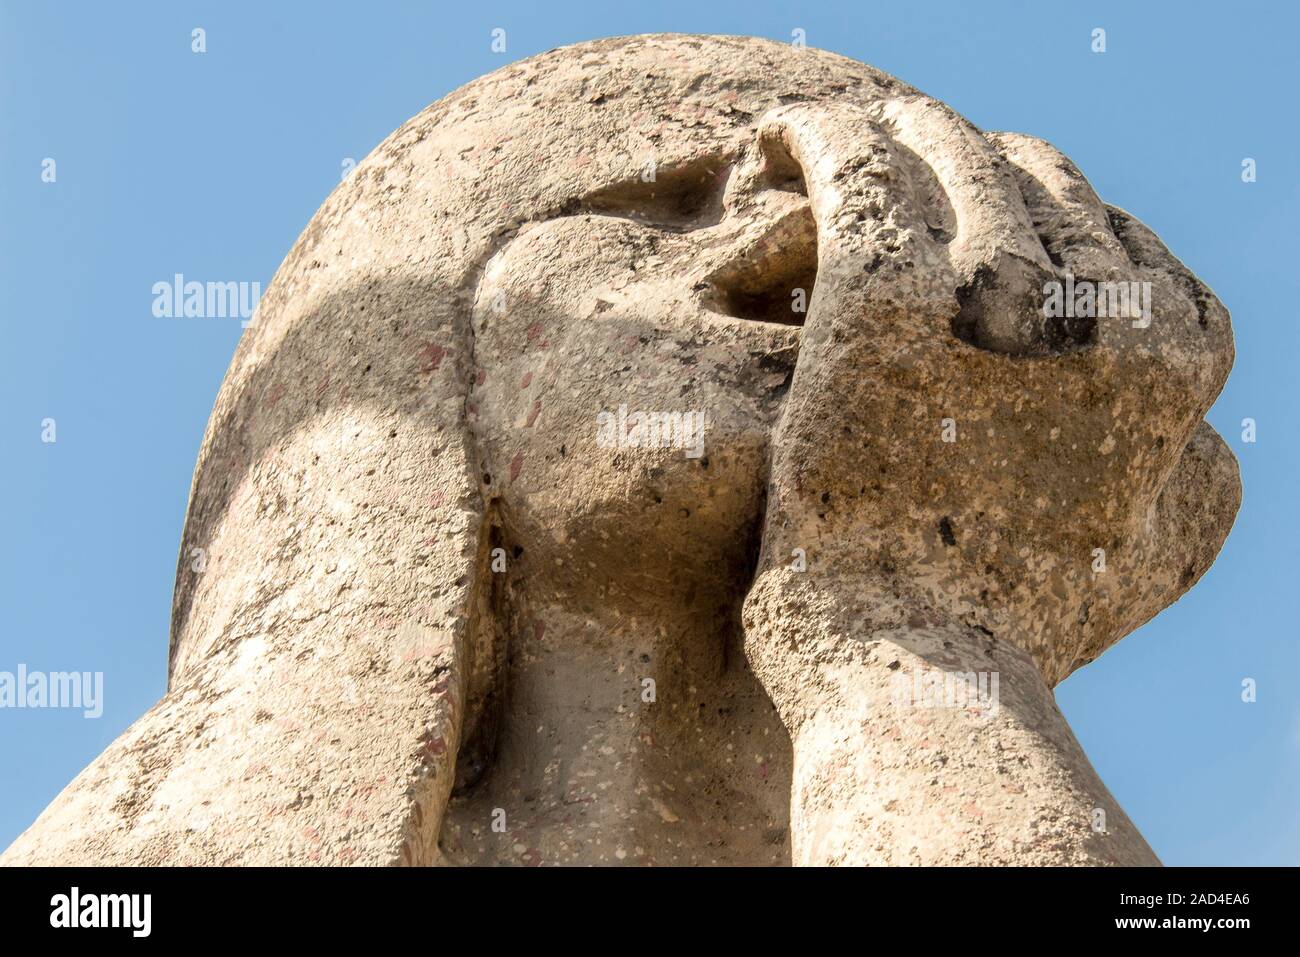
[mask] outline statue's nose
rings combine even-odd
[[[743,218],[746,222],[729,244],[727,255],[719,264],[712,267],[697,287],[707,307],[717,312],[736,318],[787,325],[802,325],[813,294],[817,276],[817,231],[808,200],[796,191],[763,188],[749,198]]]

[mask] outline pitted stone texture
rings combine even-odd
[[[283,263],[227,373],[199,457],[179,561],[167,696],[84,771],[4,855],[4,863],[1143,863],[1155,858],[1091,769],[1048,689],[1177,598],[1214,560],[1240,500],[1234,459],[1202,419],[1232,365],[1228,313],[1142,224],[1100,201],[1077,170],[1047,143],[1017,134],[988,134],[891,77],[837,55],[740,37],[649,36],[582,43],[503,68],[435,103],[384,141],[329,198]],[[1075,278],[1152,283],[1153,322],[1047,320],[1041,311],[1045,282]],[[925,671],[998,674],[1002,701],[996,713],[897,705],[895,675]],[[670,430],[650,447],[636,414]],[[702,447],[682,423],[706,416]]]

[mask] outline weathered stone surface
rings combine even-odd
[[[826,53],[744,38],[651,36],[583,43],[501,69],[434,104],[383,142],[327,200],[279,270],[222,386],[197,465],[176,582],[168,694],[77,778],[2,858],[13,863],[1143,863],[1155,858],[1094,773],[1055,705],[1049,688],[1179,597],[1211,564],[1240,501],[1234,458],[1203,420],[1233,361],[1228,313],[1142,224],[1100,201],[1066,157],[1031,136],[982,133],[943,105],[869,67]],[[1044,284],[1069,274],[1090,281],[1150,282],[1151,322],[1044,318]],[[945,672],[997,677],[998,707],[936,707],[899,693]],[[667,413],[668,446],[643,442],[649,413]],[[191,571],[191,549],[206,549],[206,570]],[[688,426],[706,415],[702,447]]]

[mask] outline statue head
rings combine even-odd
[[[339,418],[406,484],[407,536],[385,542],[408,562],[430,549],[472,555],[482,498],[496,494],[469,461],[477,410],[498,383],[475,381],[474,328],[501,314],[521,336],[543,329],[557,313],[588,315],[599,347],[617,339],[619,322],[691,326],[710,316],[785,326],[783,364],[798,350],[788,427],[773,460],[798,462],[774,495],[811,497],[788,537],[807,548],[824,513],[860,527],[866,562],[922,580],[930,599],[980,621],[990,606],[1014,608],[1018,626],[1045,632],[1078,623],[1038,652],[1049,680],[1058,680],[1174,599],[1206,569],[1229,527],[1238,496],[1233,458],[1202,420],[1232,365],[1232,337],[1226,309],[1135,217],[1103,203],[1069,160],[1041,139],[979,131],[947,107],[874,69],[833,54],[748,39],[664,36],[594,41],[506,67],[440,100],[389,137],[329,198],[285,261],[231,367],[200,457],[177,590],[172,663],[182,665],[238,611],[215,592],[195,620],[195,596],[226,575],[188,573],[185,554],[220,537],[273,542],[260,525],[298,522],[291,512],[250,506],[249,475],[286,450],[286,439]],[[529,397],[497,401],[499,428],[478,427],[504,478],[513,459],[510,431],[527,420]],[[590,442],[595,407],[582,422],[547,421]],[[246,567],[264,569],[280,560],[269,554]],[[431,525],[445,533],[424,546]]]

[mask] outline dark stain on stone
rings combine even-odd
[[[938,527],[941,538],[945,546],[955,546],[957,543],[950,517],[945,516],[939,522]]]

